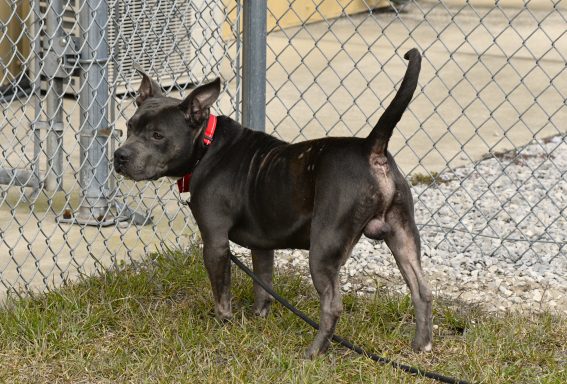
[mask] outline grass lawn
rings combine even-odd
[[[163,255],[153,255],[140,265],[128,266],[31,298],[9,299],[0,310],[0,382],[35,383],[147,383],[422,383],[434,383],[430,379],[418,378],[375,362],[334,345],[326,355],[313,361],[304,359],[305,350],[316,332],[277,303],[265,320],[252,315],[252,282],[233,266],[233,321],[222,325],[214,317],[211,291],[199,249],[188,253],[174,252]],[[493,383],[567,383],[567,318],[548,314],[509,314],[491,315],[459,303],[447,303],[437,300],[434,306],[434,349],[432,353],[414,354],[409,345],[414,331],[413,307],[408,297],[380,291],[372,297],[344,296],[344,310],[337,329],[338,334],[373,352],[401,362],[474,382]],[[314,318],[318,319],[318,298],[312,286],[291,273],[277,273],[275,279],[276,290]]]

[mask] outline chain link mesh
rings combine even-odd
[[[88,273],[168,247],[184,246],[195,233],[195,226],[168,179],[146,184],[125,181],[113,173],[110,156],[121,141],[125,123],[135,109],[132,96],[138,88],[140,79],[133,68],[136,63],[160,82],[166,91],[177,96],[186,95],[190,87],[219,75],[226,81],[217,111],[232,116],[236,115],[240,78],[237,57],[239,53],[237,4],[224,4],[220,1],[92,1],[65,0],[61,1],[19,1],[3,2],[0,9],[2,21],[0,74],[2,113],[0,120],[0,179],[1,183],[0,208],[0,282],[3,290],[41,290],[60,283],[80,273]]]
[[[267,81],[267,131],[292,142],[329,135],[366,136],[395,92],[406,68],[402,55],[414,45],[424,54],[423,67],[416,96],[395,132],[390,149],[402,170],[414,184],[416,211],[427,251],[439,248],[453,254],[479,253],[488,257],[501,254],[515,262],[530,255],[544,263],[564,257],[567,238],[565,137],[567,74],[565,66],[567,46],[565,1],[517,1],[490,3],[479,1],[288,0],[268,2]],[[135,107],[133,97],[140,80],[133,67],[136,62],[174,96],[183,97],[192,86],[221,75],[225,84],[215,112],[240,120],[240,26],[241,6],[239,1],[172,0],[116,1],[18,1],[1,2],[0,61],[0,151],[0,285],[3,290],[43,290],[78,274],[137,258],[165,247],[185,246],[197,232],[191,216],[180,202],[171,180],[135,184],[114,174],[111,164],[111,153],[124,139],[121,134]]]
[[[402,55],[413,46],[418,47],[424,57],[418,90],[404,117],[396,129],[389,148],[401,169],[413,183],[416,213],[426,253],[453,257],[457,255],[479,254],[486,258],[498,257],[515,263],[523,259],[547,264],[559,258],[565,268],[566,192],[565,133],[567,76],[566,67],[567,40],[565,3],[557,1],[511,1],[506,4],[477,1],[418,1],[390,3],[383,1],[290,1],[283,7],[268,10],[271,23],[268,40],[268,92],[267,117],[269,130],[287,140],[302,140],[329,135],[367,135],[394,94],[406,68]],[[330,8],[336,9],[336,14],[324,13]]]

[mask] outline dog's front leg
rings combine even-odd
[[[207,239],[204,243],[203,256],[204,254],[204,263],[211,283],[215,304],[215,312],[218,319],[222,321],[230,319],[232,316],[230,286],[231,282],[230,263],[230,251],[228,242],[228,238],[214,238],[212,239]]]
[[[274,261],[274,250],[252,250],[251,252],[252,256],[253,268],[256,275],[271,288],[272,286],[272,281]],[[254,282],[254,293],[255,297],[254,308],[254,313],[261,317],[266,317],[269,311],[270,306],[273,300],[272,296],[265,291],[260,285]]]

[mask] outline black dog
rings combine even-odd
[[[415,350],[430,350],[432,338],[432,294],[423,276],[420,260],[420,237],[414,221],[413,203],[410,188],[387,150],[388,142],[395,127],[413,96],[421,66],[421,56],[415,48],[405,54],[409,64],[399,91],[367,138],[326,138],[290,144],[264,133],[245,128],[226,116],[219,116],[214,135],[207,127],[210,108],[220,94],[220,79],[196,88],[184,101],[164,96],[158,84],[144,74],[137,101],[139,107],[128,123],[128,133],[126,143],[114,153],[115,171],[134,180],[153,180],[164,176],[182,177],[192,171],[190,207],[200,229],[204,245],[204,260],[214,293],[216,314],[221,319],[231,318],[229,240],[251,249],[254,272],[271,285],[275,249],[290,248],[308,249],[310,270],[314,285],[320,296],[320,331],[307,352],[311,358],[326,350],[342,309],[339,279],[339,269],[345,262],[362,234],[373,239],[384,240],[392,252],[411,293],[416,313],[416,334],[412,344]],[[255,313],[262,316],[267,314],[272,298],[260,287],[255,285]]]

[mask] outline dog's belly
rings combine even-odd
[[[279,221],[262,225],[259,220],[252,220],[248,218],[242,220],[229,231],[229,239],[234,242],[244,247],[251,249],[284,249],[288,248],[299,249],[309,249],[310,241],[309,239],[311,222],[310,218],[305,217],[292,223]]]

